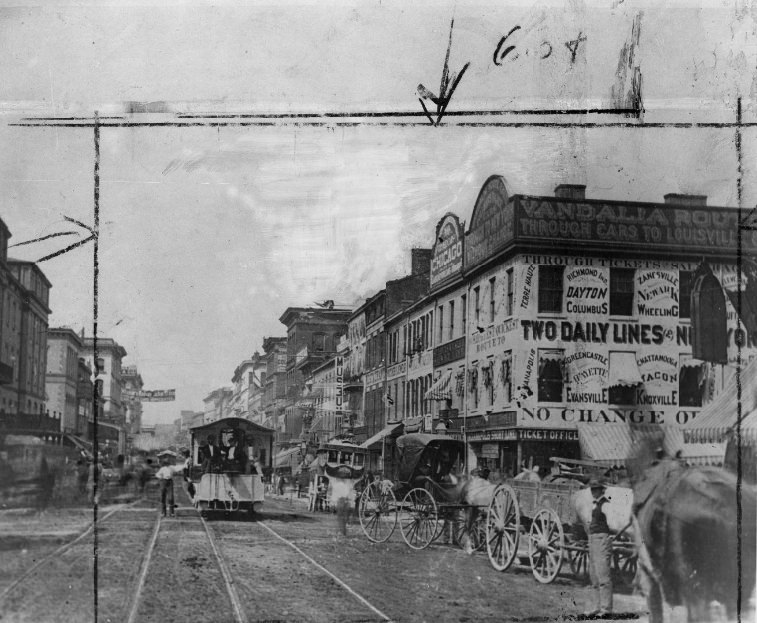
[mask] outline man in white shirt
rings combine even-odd
[[[167,506],[171,517],[174,517],[174,499],[173,478],[176,471],[176,467],[169,465],[168,459],[164,459],[160,468],[156,474],[160,487],[160,496],[162,516],[166,518]]]

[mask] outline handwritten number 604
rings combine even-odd
[[[495,49],[493,56],[494,65],[501,66],[506,57],[512,53],[511,60],[515,60],[520,56],[516,50],[516,44],[512,43],[508,44],[508,40],[516,31],[521,30],[521,26],[516,25],[504,36],[500,40]],[[580,31],[577,37],[573,40],[564,43],[570,54],[570,62],[574,63],[577,55],[579,44],[587,39]],[[548,41],[543,41],[540,45],[540,61],[550,57],[553,51],[553,45]]]

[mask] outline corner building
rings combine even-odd
[[[664,204],[585,199],[585,186],[559,185],[553,197],[510,195],[502,177],[492,175],[483,186],[474,207],[468,231],[462,237],[457,218],[447,214],[439,224],[432,260],[432,294],[434,305],[434,382],[423,397],[438,403],[435,414],[449,423],[450,433],[471,442],[481,463],[514,474],[524,462],[547,468],[550,456],[596,458],[616,456],[629,429],[663,425],[678,427],[694,419],[701,408],[734,372],[739,339],[744,361],[757,354],[751,337],[737,331],[737,315],[731,301],[737,287],[737,209],[706,206],[706,196],[666,195]],[[691,302],[695,276],[705,269],[719,282],[728,324],[721,335],[700,335],[699,340],[725,339],[724,359],[716,363],[694,359]],[[752,255],[757,247],[755,231],[743,234],[743,251]],[[461,265],[457,257],[460,246],[463,251]]]

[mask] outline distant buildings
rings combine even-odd
[[[60,428],[62,432],[84,437],[87,433],[87,419],[80,417],[79,409],[81,397],[80,392],[80,370],[83,345],[81,337],[70,328],[50,328],[47,337],[47,366],[46,375],[47,413],[60,420]],[[90,382],[89,401],[91,406],[92,391]]]

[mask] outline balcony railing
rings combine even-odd
[[[7,432],[60,432],[61,426],[61,420],[42,413],[0,413],[0,430]]]

